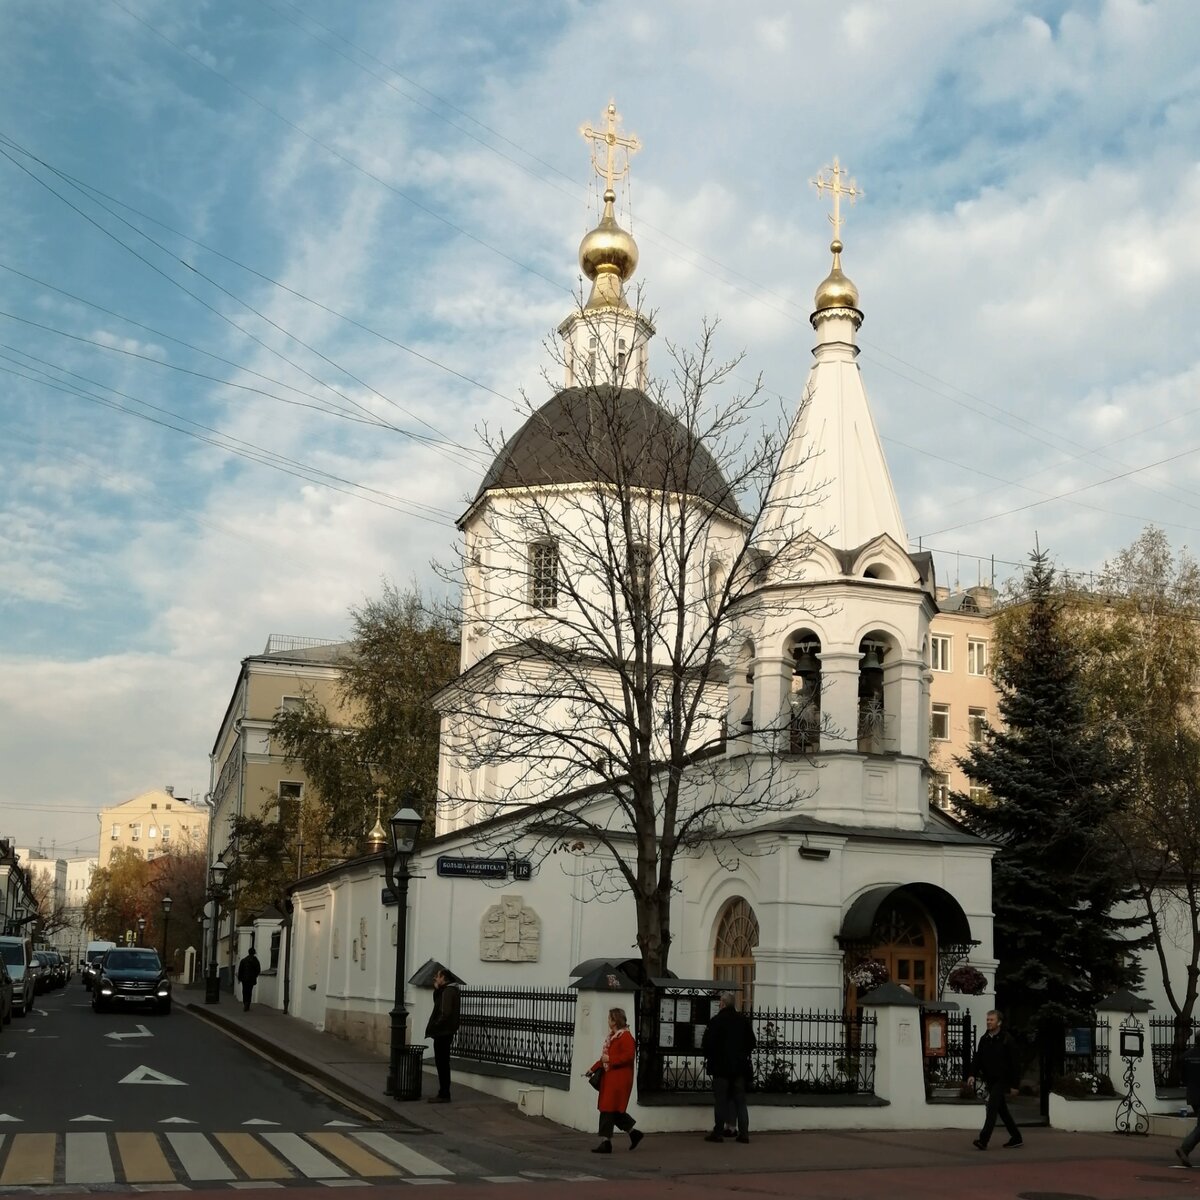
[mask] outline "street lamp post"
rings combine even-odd
[[[136,921],[137,931],[137,938],[136,945],[141,946],[146,923],[146,918],[143,916],[139,916]]]
[[[228,866],[219,854],[209,869],[209,899],[212,905],[211,951],[205,990],[205,1003],[219,1003],[218,947],[220,914],[220,905],[224,897],[224,877]]]
[[[169,924],[169,917],[172,905],[172,898],[168,895],[164,895],[162,899],[163,925],[162,954],[163,969],[167,969],[168,934]]]
[[[404,1003],[406,947],[407,899],[410,876],[409,865],[421,823],[421,815],[411,807],[403,807],[391,817],[388,824],[388,844],[383,854],[388,885],[396,899],[397,942],[395,966],[394,1005],[390,1013],[390,1048],[389,1069],[385,1086],[385,1094],[400,1098],[399,1066],[403,1050],[407,1043],[407,1010]]]

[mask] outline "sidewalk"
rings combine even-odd
[[[652,1109],[634,1110],[649,1135],[635,1155],[628,1152],[623,1136],[616,1137],[612,1156],[591,1155],[597,1137],[562,1128],[542,1118],[523,1116],[512,1103],[456,1084],[451,1105],[396,1101],[384,1095],[387,1059],[360,1046],[317,1031],[297,1019],[257,1004],[244,1013],[238,1000],[224,991],[219,1005],[204,1005],[202,991],[181,988],[176,997],[192,1012],[236,1036],[273,1061],[404,1132],[463,1146],[462,1153],[479,1159],[489,1145],[506,1154],[524,1153],[531,1167],[565,1167],[605,1177],[675,1177],[744,1172],[762,1176],[807,1172],[934,1171],[944,1185],[948,1174],[970,1176],[976,1189],[989,1173],[1066,1181],[1105,1163],[1108,1181],[1147,1179],[1147,1172],[1163,1170],[1163,1183],[1197,1183],[1182,1194],[1200,1195],[1200,1173],[1174,1169],[1173,1140],[1161,1137],[1122,1137],[1115,1134],[1073,1134],[1042,1128],[1025,1129],[1025,1147],[1018,1152],[1001,1150],[1002,1128],[986,1154],[977,1151],[964,1131],[857,1131],[753,1134],[749,1148],[729,1140],[719,1145],[705,1143],[697,1134],[654,1134]],[[432,1069],[426,1069],[424,1093],[431,1096],[436,1087]]]

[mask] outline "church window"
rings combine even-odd
[[[930,736],[933,741],[948,741],[950,737],[950,705],[935,703],[932,706]]]
[[[755,971],[754,952],[759,940],[759,928],[757,919],[746,899],[739,897],[728,902],[718,918],[713,961],[713,979],[731,983],[731,989],[737,993],[739,1009],[752,1009]]]
[[[631,595],[642,598],[644,603],[648,603],[651,580],[651,559],[649,547],[642,543],[634,543],[629,550],[629,584]]]
[[[987,717],[986,710],[982,708],[973,707],[969,708],[968,730],[970,743],[976,744],[983,741],[983,731],[987,724]]]
[[[616,364],[614,372],[614,383],[618,383],[622,382],[627,361],[627,341],[622,337],[618,342],[618,350],[616,358]]]
[[[709,611],[711,615],[716,615],[720,608],[725,581],[725,569],[720,559],[715,557],[709,561],[706,595]]]
[[[936,772],[931,775],[930,782],[930,802],[940,809],[946,809],[950,808],[949,791],[949,777],[946,773]]]
[[[948,672],[952,670],[951,647],[952,640],[949,636],[933,635],[930,641],[930,666],[933,671]]]
[[[587,364],[588,381],[595,381],[598,342],[596,337],[589,337],[589,348]]]
[[[988,642],[977,639],[968,639],[968,674],[980,676],[986,674],[987,664],[987,656]]]
[[[547,609],[556,607],[558,602],[558,576],[559,560],[557,543],[551,540],[532,543],[529,549],[529,579],[530,583],[529,602],[534,608]]]

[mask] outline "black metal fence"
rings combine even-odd
[[[1172,1016],[1150,1017],[1151,1049],[1156,1088],[1178,1088],[1184,1086],[1182,1067],[1182,1056],[1200,1027],[1200,1019],[1195,1017],[1185,1020]]]
[[[759,1009],[748,1012],[758,1044],[752,1056],[752,1091],[763,1094],[874,1094],[877,1025],[874,1016],[861,1012]],[[647,1027],[639,1027],[640,1064],[639,1081],[642,1092],[676,1094],[709,1092],[712,1080],[706,1073],[701,1043],[705,1025],[717,1009],[716,993],[674,991],[659,993],[655,1020]]]
[[[460,989],[460,1025],[452,1048],[456,1057],[570,1076],[577,992],[530,988],[465,988]]]

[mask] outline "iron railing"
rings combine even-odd
[[[1200,1026],[1200,1018],[1183,1019],[1173,1016],[1150,1017],[1151,1049],[1156,1088],[1176,1088],[1184,1086],[1182,1057]]]
[[[566,1076],[570,1075],[575,1026],[575,1006],[578,992],[531,988],[495,988],[465,987],[460,990],[460,1023],[453,1045],[455,1056],[466,1059],[512,1066]]]
[[[748,1012],[758,1045],[752,1056],[751,1090],[764,1094],[823,1094],[872,1095],[874,1091],[876,1048],[876,1018],[865,1012],[760,1009]],[[674,989],[670,995],[660,996],[653,1029],[638,1029],[642,1060],[639,1076],[641,1091],[673,1094],[710,1092],[712,1082],[706,1072],[701,1043],[705,1025],[717,1007],[715,996],[709,993],[684,994]]]

